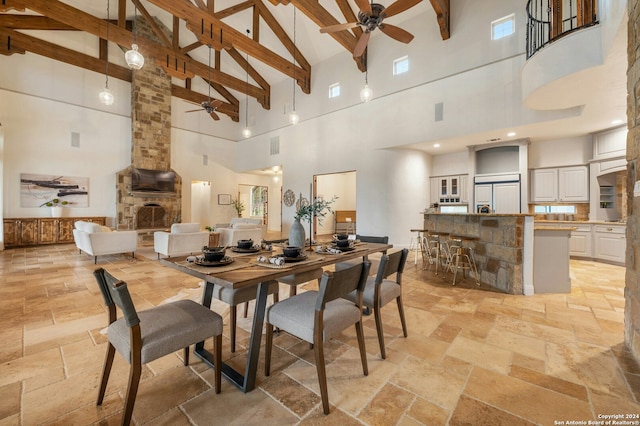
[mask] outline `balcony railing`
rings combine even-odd
[[[527,5],[527,33],[526,37],[527,51],[527,59],[534,55],[541,48],[563,36],[575,30],[597,24],[597,0],[528,0]]]

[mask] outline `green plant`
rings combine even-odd
[[[205,229],[210,232],[215,232],[215,227],[210,226],[206,226]]]
[[[234,198],[233,200],[232,198],[231,204],[236,211],[239,217],[241,217],[242,213],[245,209],[245,206],[243,202],[238,199],[240,198]]]
[[[333,211],[330,206],[338,197],[334,196],[331,200],[327,201],[323,199],[317,199],[310,203],[311,204],[302,205],[297,209],[294,218],[296,220],[310,222],[314,216],[318,219],[318,224],[321,225],[324,218],[328,213],[332,213]]]
[[[61,200],[57,198],[55,198],[42,204],[41,206],[53,207],[54,206],[64,206],[69,204],[67,201]]]

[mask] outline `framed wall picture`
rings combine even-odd
[[[218,194],[218,204],[221,205],[230,205],[231,203],[231,194]]]

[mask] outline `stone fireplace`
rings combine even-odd
[[[156,230],[169,228],[171,224],[181,221],[182,179],[176,174],[173,192],[134,192],[131,188],[131,173],[134,168],[164,171],[171,171],[171,77],[148,56],[143,69],[133,71],[131,87],[132,138],[131,147],[131,165],[117,173],[116,180],[117,213],[116,222],[116,229],[139,230],[142,242]],[[138,21],[138,30],[145,38],[155,38],[149,26],[143,19]]]

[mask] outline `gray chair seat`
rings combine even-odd
[[[137,312],[141,323],[141,362],[144,364],[189,346],[195,342],[203,341],[209,337],[222,334],[222,321],[211,321],[211,310],[191,300],[181,300],[165,305],[161,305],[149,310]],[[110,341],[123,358],[129,362],[131,361],[130,329],[127,325],[125,318],[120,318],[108,326],[108,336]]]
[[[384,279],[380,284],[379,296],[380,298],[380,305],[383,306],[397,298],[401,295],[401,288],[399,284],[392,280]],[[369,276],[364,290],[363,299],[363,306],[374,307],[376,280],[376,276]],[[349,300],[355,300],[356,292],[353,292],[347,296]]]

